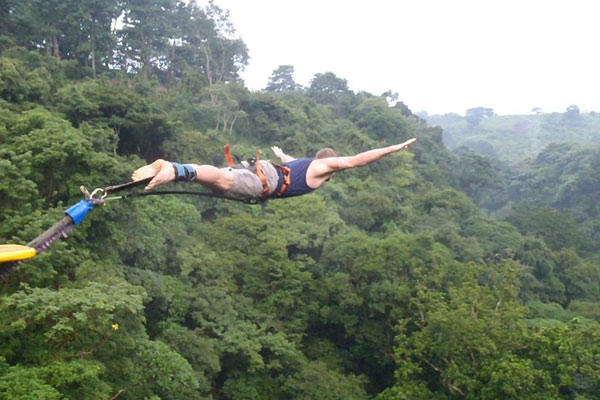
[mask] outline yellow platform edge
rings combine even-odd
[[[0,262],[18,261],[27,259],[32,258],[37,254],[35,249],[27,246],[10,244],[6,244],[4,245],[0,245]]]

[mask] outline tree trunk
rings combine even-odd
[[[93,77],[95,80],[96,76],[96,72],[95,51],[95,44],[94,25],[94,21],[92,21],[92,25],[90,39],[91,54],[90,52],[91,60],[91,65]]]
[[[205,45],[203,45],[202,48],[205,58],[206,63],[205,68],[205,72],[209,86],[209,94],[211,101],[212,104],[216,104],[216,97],[212,89],[213,84],[211,70],[211,64],[209,51]]]
[[[170,49],[170,53],[169,58],[170,58],[169,63],[169,83],[172,85],[175,79],[174,65],[175,53],[175,44],[173,43]]]
[[[220,70],[218,74],[218,82],[220,82],[224,81],[225,75],[225,65],[226,53],[224,45],[223,40],[220,40],[219,42],[221,49],[221,63]]]
[[[141,51],[141,60],[142,66],[141,73],[143,80],[148,80],[150,73],[150,64],[151,52],[149,42],[151,41],[147,39],[145,35],[142,35],[141,40],[142,44]]]
[[[53,34],[53,54],[56,58],[60,59],[60,54],[58,40],[57,34]]]
[[[237,119],[240,113],[236,112],[234,113],[234,117],[230,125],[230,136],[233,132],[233,129]]]

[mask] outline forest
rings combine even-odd
[[[447,134],[441,123],[415,114],[393,93],[374,94],[350,91],[347,81],[330,70],[315,74],[308,87],[295,83],[293,65],[278,65],[263,90],[249,91],[240,76],[251,54],[224,10],[211,1],[205,6],[174,0],[0,0],[0,243],[25,244],[62,217],[65,209],[83,198],[79,187],[96,188],[127,182],[133,170],[155,159],[224,165],[223,145],[242,158],[254,157],[260,148],[264,158],[274,158],[268,147],[277,145],[293,156],[312,156],[320,147],[331,146],[343,156],[416,138],[409,150],[390,155],[367,167],[341,172],[320,190],[305,196],[251,205],[223,200],[179,195],[151,196],[111,202],[93,209],[84,222],[40,255],[9,271],[0,266],[0,399],[49,399],[377,400],[452,399],[600,399],[600,207],[600,146],[561,114],[535,116],[541,121],[554,119],[561,128],[543,147],[516,163],[460,145],[446,147]],[[480,130],[471,123],[470,133],[490,136],[492,129]],[[201,190],[200,185],[177,183],[172,188]],[[480,127],[495,117],[484,110]]]
[[[577,105],[571,105],[562,112],[543,113],[541,109],[536,106],[529,115],[496,115],[493,109],[482,107],[474,107],[466,110],[464,116],[453,113],[441,115],[429,115],[425,113],[417,113],[430,124],[442,127],[444,131],[444,143],[450,149],[455,151],[462,147],[478,154],[499,160],[512,166],[518,166],[536,156],[551,144],[560,143],[576,143],[583,146],[590,144],[600,145],[600,113],[594,111],[590,112],[582,112]]]

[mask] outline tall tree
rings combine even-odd
[[[29,45],[45,50],[46,55],[51,55],[57,58],[61,58],[61,43],[68,37],[67,33],[72,33],[74,19],[70,11],[76,7],[77,2],[73,0],[29,0],[21,4],[19,11],[19,18],[21,23],[26,29],[30,31]]]
[[[489,108],[481,107],[471,108],[466,110],[465,118],[472,126],[476,126],[480,123],[482,119],[490,117],[494,115],[493,109]]]
[[[291,65],[280,65],[277,69],[273,71],[269,79],[269,82],[266,88],[267,91],[274,92],[281,92],[292,91],[297,89],[301,86],[295,83],[293,76],[294,74],[294,67]]]
[[[209,88],[210,101],[215,105],[219,100],[219,90],[212,90],[221,83],[236,81],[239,77],[238,73],[248,62],[248,50],[243,41],[235,36],[236,32],[229,18],[229,12],[223,10],[210,1],[206,9],[195,9],[192,17],[188,41],[194,52],[198,52],[199,58],[195,61],[200,65]]]
[[[120,41],[120,53],[122,69],[127,71],[132,70],[140,72],[142,77],[147,79],[150,75],[152,67],[164,68],[166,54],[169,42],[168,41],[171,36],[169,30],[170,26],[169,17],[176,5],[176,0],[127,0],[123,16],[124,27],[119,33]]]
[[[77,3],[76,16],[80,23],[80,28],[85,42],[79,43],[77,48],[81,56],[80,63],[91,67],[93,76],[96,77],[99,62],[107,70],[112,60],[112,50],[116,42],[116,38],[112,29],[113,22],[117,20],[121,12],[120,4],[122,0],[82,0]]]
[[[192,17],[191,11],[193,8],[193,2],[191,5],[187,5],[183,2],[179,2],[171,11],[168,21],[167,38],[168,42],[166,59],[167,65],[167,80],[170,84],[174,82],[178,72],[181,74],[182,68],[180,60],[181,58],[180,53],[185,44],[185,37],[189,23]]]
[[[15,17],[17,1],[13,0],[0,0],[0,35],[14,35],[16,22]]]
[[[565,114],[565,119],[570,122],[573,122],[578,120],[580,116],[580,110],[578,106],[573,104],[568,107],[567,108]]]
[[[311,97],[315,98],[317,101],[327,103],[336,101],[339,95],[350,93],[347,83],[347,80],[337,77],[333,72],[328,72],[324,73],[319,73],[315,74],[311,82],[308,93]]]

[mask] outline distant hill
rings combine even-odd
[[[596,144],[600,143],[600,112],[581,113],[577,106],[571,106],[563,113],[538,114],[526,115],[497,115],[490,109],[480,107],[467,110],[464,116],[455,113],[440,115],[420,115],[432,126],[440,126],[443,130],[443,142],[449,149],[454,150],[460,147],[466,147],[478,154],[495,157],[510,164],[517,164],[529,158],[534,158],[547,146],[552,143],[563,143]]]

